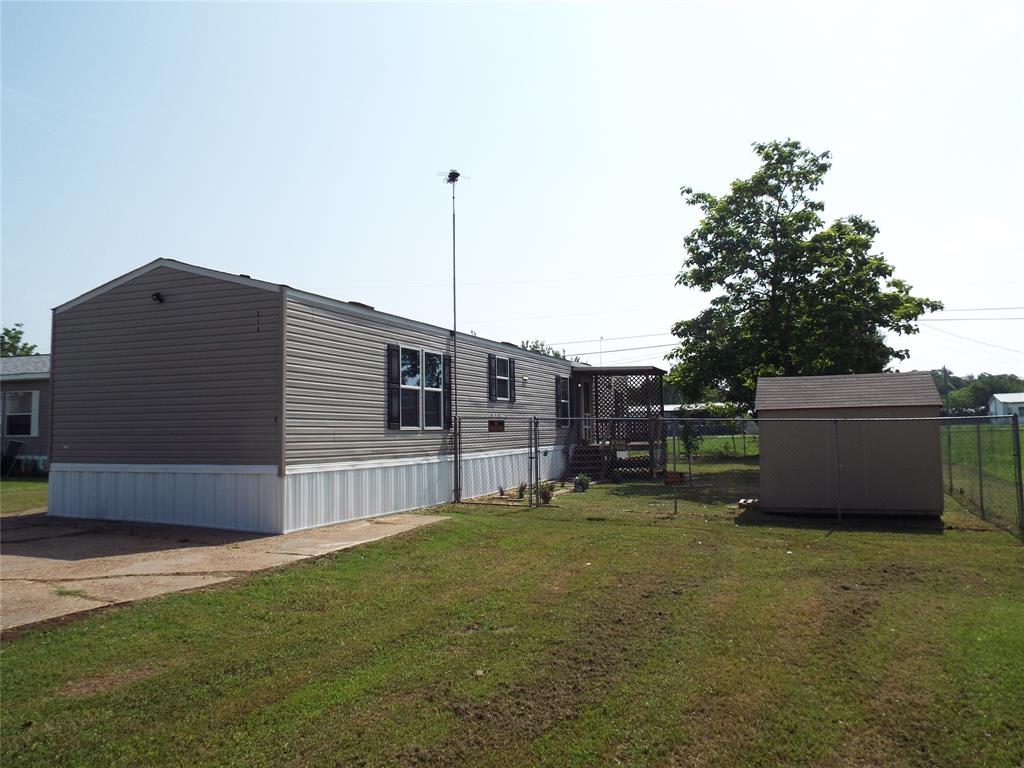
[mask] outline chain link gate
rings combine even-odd
[[[457,419],[454,440],[455,465],[453,497],[454,501],[528,507],[535,505],[537,486],[537,460],[535,419],[524,417],[461,416]]]

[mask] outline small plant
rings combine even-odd
[[[538,493],[541,504],[549,504],[553,497],[555,488],[552,483],[544,483],[540,485]]]
[[[590,487],[592,481],[589,475],[585,473],[581,473],[575,478],[574,483],[579,483],[584,491]]]
[[[520,500],[524,499],[526,490],[526,482],[521,482],[517,489],[517,498]]]
[[[503,486],[499,485],[498,488],[498,493],[499,497],[504,497],[505,493],[505,488],[504,490]]]

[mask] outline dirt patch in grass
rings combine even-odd
[[[144,667],[130,670],[121,670],[103,675],[86,678],[68,683],[59,690],[60,695],[75,698],[86,697],[109,692],[115,690],[131,683],[146,679],[156,674],[157,670],[149,667]]]
[[[537,673],[517,683],[500,682],[492,693],[478,701],[444,683],[425,697],[432,706],[450,711],[464,726],[459,732],[430,747],[412,746],[394,757],[395,765],[457,765],[470,763],[473,756],[517,749],[562,723],[577,718],[584,709],[599,700],[630,671],[640,667],[652,647],[666,639],[673,604],[683,592],[696,586],[662,574],[655,578],[649,573],[624,576],[620,584],[603,588],[580,617],[579,630],[565,638],[553,639],[544,656],[533,666]]]

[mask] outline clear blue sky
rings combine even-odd
[[[49,308],[157,257],[168,257],[300,287],[442,325],[450,324],[449,188],[435,174],[455,166],[466,175],[459,187],[460,328],[505,341],[539,337],[555,342],[666,333],[672,322],[696,314],[708,297],[672,284],[682,261],[682,237],[697,221],[678,196],[681,184],[717,193],[755,168],[750,142],[790,137],[835,156],[823,193],[830,217],[861,212],[882,228],[878,246],[918,293],[943,300],[950,309],[1024,306],[1024,247],[1020,232],[1024,170],[1024,3],[734,3],[626,5],[22,4],[2,5],[2,315],[4,326],[23,321],[28,339],[49,350]],[[949,366],[956,372],[1023,370],[1024,321],[937,321],[905,343],[913,355],[901,368]],[[658,363],[666,348],[603,354],[603,363]],[[602,343],[606,350],[668,343],[665,335]],[[933,317],[1024,316],[1024,311],[947,313]],[[591,352],[598,343],[565,344],[570,352]]]

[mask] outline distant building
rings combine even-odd
[[[50,427],[49,421],[50,375],[51,356],[47,354],[0,358],[0,397],[2,441],[0,452],[6,452],[10,441],[17,441],[23,444],[19,454],[19,462],[22,468],[40,471],[47,469]]]
[[[1024,417],[1024,392],[1016,393],[1001,393],[993,394],[988,403],[988,414],[1001,416],[1016,415]]]

